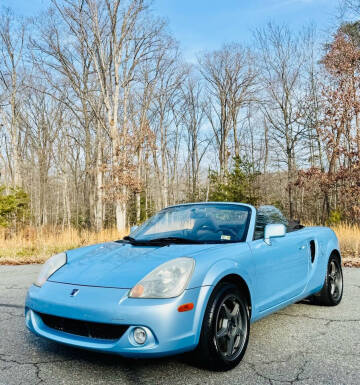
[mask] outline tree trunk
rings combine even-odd
[[[290,219],[294,219],[294,212],[293,191],[293,163],[293,155],[290,147],[287,148],[287,152],[288,160],[287,158],[288,166],[288,171],[287,175],[288,183],[288,192],[289,212],[289,217]]]
[[[160,125],[161,135],[161,163],[162,171],[161,182],[161,186],[162,208],[168,206],[168,172],[168,166],[166,156],[166,147],[167,141],[166,134],[166,130],[163,123],[162,118],[161,119]]]
[[[13,187],[21,187],[22,183],[20,171],[20,165],[19,144],[19,131],[17,123],[16,98],[16,74],[13,74],[13,86],[12,84],[13,90],[11,96],[11,125],[10,129],[11,139],[12,164]]]
[[[102,138],[99,138],[98,141],[97,155],[96,176],[96,198],[94,222],[95,226],[95,230],[98,232],[103,229],[103,216],[104,218],[103,209],[104,211],[103,202],[103,173],[102,169],[103,165],[103,147]],[[102,129],[101,128],[99,123],[98,130]],[[102,134],[98,134],[99,136]]]
[[[124,200],[117,200],[116,203],[116,225],[118,232],[122,232],[121,233],[125,231],[127,226],[126,221],[126,204],[122,201]]]

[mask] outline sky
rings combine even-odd
[[[315,24],[320,34],[328,34],[334,27],[338,23],[336,17],[338,13],[338,0],[153,0],[153,6],[154,13],[168,20],[170,29],[173,35],[179,42],[185,57],[189,60],[194,59],[199,51],[216,49],[226,42],[239,42],[250,45],[253,31],[269,22],[284,23],[295,29],[299,29],[303,25]],[[46,8],[51,0],[0,0],[0,5],[10,7],[18,14],[26,16],[33,16]]]
[[[200,51],[219,48],[225,42],[230,42],[234,41],[246,44],[251,44],[253,31],[265,25],[269,22],[284,23],[298,30],[303,25],[315,24],[318,28],[320,33],[327,31],[336,23],[338,0],[155,0],[153,8],[156,12],[169,20],[169,26],[176,38],[181,44],[186,55],[191,57]]]

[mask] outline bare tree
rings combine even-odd
[[[182,88],[182,96],[183,104],[181,105],[182,113],[182,119],[185,130],[186,141],[187,145],[188,157],[186,161],[189,163],[189,180],[190,180],[188,189],[190,199],[193,201],[199,197],[199,177],[201,161],[204,155],[209,143],[206,137],[203,138],[199,135],[201,130],[205,116],[205,105],[203,97],[203,91],[202,86],[198,78],[195,77],[191,72],[188,78]]]
[[[252,66],[250,53],[239,44],[233,43],[234,44],[224,45],[222,49],[214,52],[207,53],[199,57],[200,72],[206,81],[207,85],[209,105],[207,115],[213,129],[215,137],[219,150],[219,156],[220,174],[223,175],[227,167],[228,160],[230,155],[228,139],[230,131],[233,130],[234,152],[234,156],[239,156],[240,150],[238,127],[239,111],[245,106],[252,102],[255,82],[255,73]]]
[[[98,1],[88,0],[83,2],[67,1],[64,8],[54,0],[58,10],[74,34],[79,35],[86,46],[86,49],[90,54],[103,100],[106,120],[102,121],[103,128],[108,131],[112,145],[112,172],[114,180],[112,184],[114,197],[116,204],[116,222],[119,230],[126,226],[126,204],[128,189],[134,182],[132,176],[129,172],[129,166],[132,162],[130,147],[132,143],[129,141],[128,112],[129,95],[131,83],[134,79],[135,70],[140,61],[147,55],[151,54],[156,36],[162,25],[151,28],[144,28],[140,26],[140,21],[145,22],[143,15],[145,14],[146,6],[143,0],[131,0],[125,2],[105,0]],[[122,106],[122,119],[119,120],[119,106]]]
[[[150,119],[155,135],[155,144],[152,148],[152,154],[155,171],[160,189],[160,198],[157,203],[158,208],[167,206],[169,202],[169,155],[172,133],[176,132],[176,126],[173,132],[175,122],[174,111],[174,105],[179,103],[180,90],[180,86],[184,78],[185,73],[179,64],[179,51],[172,41],[169,41],[168,52],[164,51],[158,56],[156,67],[158,72],[158,76],[153,98],[153,102],[151,106],[152,112]]]
[[[19,120],[21,112],[19,94],[24,85],[23,82],[24,74],[23,67],[25,36],[25,28],[24,23],[16,19],[10,10],[5,10],[0,17],[0,82],[7,97],[8,103],[2,106],[0,111],[3,123],[6,127],[10,138],[10,153],[11,159],[7,162],[11,171],[13,186],[21,186],[22,182],[21,174],[20,131],[20,125]]]
[[[33,61],[47,83],[51,85],[51,91],[42,89],[58,102],[64,105],[77,121],[81,130],[80,135],[84,138],[83,147],[85,158],[85,173],[84,192],[86,216],[90,218],[90,225],[92,225],[96,216],[94,203],[96,194],[99,194],[98,188],[93,188],[98,185],[94,183],[94,175],[92,171],[95,161],[94,141],[92,131],[96,131],[96,135],[99,135],[95,121],[98,117],[97,110],[99,97],[94,81],[91,77],[91,56],[88,51],[82,35],[74,35],[74,30],[66,31],[66,24],[57,12],[57,7],[48,10],[46,22],[37,23],[37,36],[31,38],[31,45],[33,49]],[[32,84],[36,91],[37,85]],[[66,90],[64,93],[64,85]]]
[[[255,36],[258,46],[258,62],[260,77],[264,91],[264,100],[262,108],[270,129],[271,138],[276,143],[283,160],[287,166],[288,192],[288,204],[290,218],[294,216],[294,206],[293,185],[296,167],[296,148],[304,132],[304,128],[300,121],[303,111],[303,103],[302,76],[306,58],[303,41],[306,37],[302,34],[295,35],[286,27],[269,24],[266,28],[257,31]]]
[[[47,225],[49,217],[49,209],[48,205],[47,192],[49,188],[49,172],[52,165],[53,165],[54,143],[61,128],[64,110],[62,104],[56,103],[56,101],[40,91],[35,92],[33,90],[28,96],[26,103],[26,116],[24,116],[23,123],[26,127],[26,132],[29,142],[27,146],[34,163],[37,164],[38,173],[36,173],[39,179],[37,195],[37,199],[38,209],[35,215],[37,225]],[[33,170],[29,170],[31,175]]]

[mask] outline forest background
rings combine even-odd
[[[346,265],[358,265],[360,259],[360,0],[339,1],[338,20],[326,36],[313,24],[301,28],[270,22],[252,31],[251,45],[234,36],[217,49],[198,52],[194,60],[185,60],[180,44],[174,39],[168,22],[154,12],[153,3],[143,0],[51,0],[38,17],[24,17],[6,7],[0,10],[0,263],[41,262],[55,252],[78,246],[122,237],[131,225],[142,223],[159,209],[177,203],[203,201],[233,201],[275,205],[289,217],[307,224],[332,226],[339,236]]]

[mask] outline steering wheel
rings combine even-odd
[[[201,230],[210,231],[215,233],[221,231],[221,229],[217,227],[214,223],[206,223],[202,224],[194,230],[197,232]]]
[[[217,231],[217,232],[221,232],[230,233],[230,237],[231,236],[235,239],[239,238],[238,237],[238,234],[232,229],[224,229],[224,230],[220,228]]]

